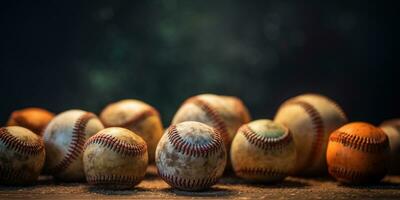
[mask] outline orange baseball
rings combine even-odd
[[[388,138],[382,130],[370,124],[362,122],[354,122],[343,126],[330,135],[327,151],[327,161],[329,173],[339,181],[345,183],[363,183],[378,182],[386,175],[387,171],[389,155],[389,145]]]
[[[42,135],[42,133],[44,129],[47,125],[53,118],[54,114],[44,109],[40,108],[30,107],[32,108],[27,108],[19,110],[13,111],[7,123],[7,126],[20,126],[28,129],[38,135]]]

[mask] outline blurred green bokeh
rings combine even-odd
[[[201,93],[213,93],[238,96],[247,104],[254,118],[272,118],[280,103],[289,97],[306,92],[322,93],[338,101],[354,120],[363,120],[375,122],[400,115],[398,107],[393,108],[399,100],[398,94],[394,98],[392,91],[397,88],[394,63],[387,60],[392,53],[386,44],[390,42],[386,28],[391,22],[380,17],[385,11],[379,3],[368,3],[363,1],[307,3],[295,1],[258,1],[254,2],[238,1],[180,1],[172,0],[142,1],[109,1],[102,0],[94,2],[30,3],[14,3],[2,8],[2,19],[6,22],[3,33],[1,80],[2,91],[7,95],[2,98],[0,120],[4,122],[12,110],[30,106],[44,107],[56,112],[76,107],[99,113],[108,103],[126,98],[142,99],[160,110],[164,123],[168,125],[175,111],[186,98]]]

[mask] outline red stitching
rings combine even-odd
[[[289,144],[292,140],[292,138],[290,133],[288,130],[285,134],[278,138],[274,138],[264,137],[255,133],[248,125],[244,125],[239,129],[239,133],[241,133],[247,140],[247,141],[264,150],[280,150]]]
[[[150,108],[145,110],[138,114],[134,116],[126,122],[125,122],[121,124],[109,124],[104,121],[106,120],[102,120],[104,125],[107,127],[113,126],[126,127],[127,127],[133,124],[136,124],[149,117],[152,116],[157,115],[155,116],[160,116],[159,112],[153,108],[151,106]]]
[[[348,121],[348,120],[347,116],[343,110],[337,103],[338,102],[336,102],[332,100],[331,99],[319,94],[311,93],[306,94],[304,95],[316,96],[324,99],[333,105],[337,111],[338,111],[340,116],[346,121]]]
[[[313,165],[310,163],[314,163],[315,160],[318,152],[321,152],[322,144],[324,143],[323,138],[324,140],[324,127],[322,118],[319,112],[310,104],[306,102],[298,100],[293,100],[286,103],[287,104],[299,105],[300,106],[304,109],[311,119],[314,131],[316,132],[316,137],[314,141],[313,142],[310,154],[307,162],[308,164]]]
[[[271,176],[276,176],[283,177],[288,175],[288,172],[286,172],[274,169],[262,168],[242,168],[234,171],[238,175],[254,175]]]
[[[348,180],[358,182],[356,181],[367,180],[380,180],[386,174],[384,173],[378,173],[374,172],[370,173],[366,173],[349,169],[342,168],[344,167],[329,166],[328,168],[328,172],[333,176],[337,178],[340,178]]]
[[[29,143],[25,141],[22,141],[18,138],[9,133],[9,131],[5,128],[0,128],[0,141],[8,148],[17,152],[21,154],[30,155],[37,155],[42,152],[42,151],[44,147],[43,141],[38,138],[36,143]]]
[[[146,143],[138,144],[129,144],[121,140],[110,135],[107,135],[103,133],[99,134],[97,134],[89,139],[85,144],[84,149],[86,149],[88,145],[95,144],[101,145],[117,153],[128,156],[138,156],[142,155],[147,152],[147,147]]]
[[[172,144],[177,151],[185,155],[196,157],[207,157],[207,156],[215,154],[219,152],[223,146],[223,142],[221,137],[219,133],[215,132],[212,139],[209,143],[205,144],[193,144],[189,143],[186,141],[184,141],[177,130],[175,125],[172,125],[168,130],[167,134],[169,142]]]
[[[214,176],[198,179],[188,179],[182,178],[172,175],[165,174],[161,173],[158,169],[158,175],[166,182],[171,186],[176,187],[183,189],[190,189],[194,190],[198,189],[202,189],[210,187],[215,184],[218,180],[218,178]]]
[[[97,117],[92,113],[87,112],[80,117],[79,117],[74,126],[72,134],[72,141],[69,147],[66,155],[61,162],[51,169],[49,169],[50,173],[54,174],[55,173],[59,173],[66,169],[73,161],[73,160],[77,159],[83,150],[83,148],[85,141],[85,132],[86,126],[89,120],[90,120]]]
[[[108,185],[116,184],[133,185],[131,186],[135,185],[140,182],[144,178],[142,177],[129,176],[112,174],[110,175],[102,175],[86,176],[86,179],[89,184],[96,185],[96,184],[103,185],[107,184]]]
[[[192,103],[198,106],[212,119],[213,127],[218,130],[219,133],[221,133],[224,140],[224,141],[228,142],[230,140],[229,138],[229,134],[226,125],[224,121],[216,110],[210,105],[205,101],[200,99],[197,97],[193,97],[189,99],[183,104],[188,103]]]
[[[372,153],[378,153],[387,150],[389,146],[388,147],[389,143],[387,136],[385,135],[379,139],[373,138],[362,137],[344,132],[336,131],[331,135],[329,139],[330,141],[339,143],[350,148],[352,148],[360,151]]]

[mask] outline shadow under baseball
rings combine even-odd
[[[149,191],[151,190],[140,187],[134,187],[126,189],[113,189],[101,187],[93,186],[88,186],[88,191],[92,193],[100,194],[105,195],[131,195],[135,194],[139,192],[144,192]]]
[[[200,197],[225,197],[235,195],[239,192],[223,188],[219,188],[218,186],[215,186],[206,190],[198,191],[185,191],[173,188],[166,188],[161,190],[162,192],[171,193],[180,196]]]
[[[296,180],[289,179],[285,179],[281,181],[273,182],[268,182],[262,183],[264,182],[258,182],[250,181],[239,178],[235,176],[228,176],[230,177],[225,177],[220,180],[219,183],[226,185],[238,185],[238,184],[247,186],[251,187],[270,188],[302,188],[310,185],[307,183]]]
[[[381,181],[383,182],[374,183],[356,184],[351,184],[339,183],[338,181],[337,185],[340,187],[344,187],[347,188],[364,190],[367,189],[374,189],[387,190],[400,189],[400,183],[395,183],[387,181]]]

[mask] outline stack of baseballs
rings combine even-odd
[[[0,185],[22,185],[35,183],[41,173],[53,176],[56,181],[85,181],[94,186],[115,189],[129,189],[140,183],[145,177],[147,166],[154,163],[161,178],[172,187],[183,190],[195,191],[207,189],[216,183],[225,171],[232,171],[238,177],[251,182],[265,182],[270,183],[284,180],[287,176],[320,176],[328,173],[341,182],[351,184],[362,184],[380,181],[387,173],[400,173],[400,120],[392,120],[382,123],[379,128],[364,122],[349,123],[345,114],[337,103],[325,96],[314,94],[304,94],[286,100],[279,108],[273,120],[263,119],[252,121],[248,110],[242,101],[235,97],[210,94],[201,94],[187,99],[176,112],[169,127],[164,130],[159,113],[155,108],[139,100],[128,99],[109,104],[98,115],[82,110],[69,110],[56,115],[46,110],[38,108],[29,108],[12,112],[6,127],[0,129]]]

